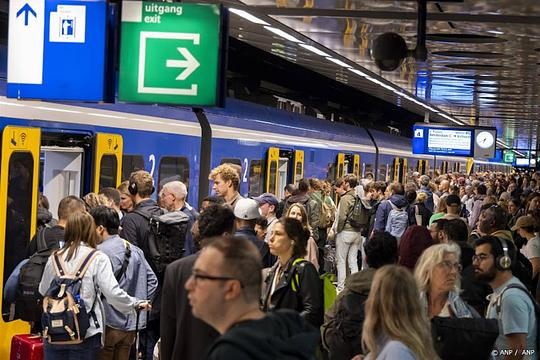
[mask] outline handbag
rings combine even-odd
[[[436,351],[442,360],[463,360],[490,359],[491,353],[495,342],[499,334],[498,319],[472,318],[454,318],[434,317],[431,321],[431,328],[434,345]]]

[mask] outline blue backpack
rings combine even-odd
[[[405,208],[399,208],[390,201],[387,201],[391,204],[392,209],[389,214],[387,219],[385,231],[389,233],[393,236],[399,241],[401,237],[407,228],[409,224],[409,218],[408,213]]]

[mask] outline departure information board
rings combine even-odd
[[[479,158],[490,159],[496,158],[496,150],[497,132],[496,128],[490,127],[455,127],[427,124],[416,124],[413,129],[413,154],[441,155],[460,156]]]

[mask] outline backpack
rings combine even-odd
[[[321,282],[322,280],[324,299],[324,311],[327,311],[333,304],[337,295],[336,287],[333,285],[334,280],[334,275],[328,273],[320,275]],[[296,293],[300,287],[300,283],[298,273],[295,274],[291,282],[291,286],[292,290]],[[298,258],[293,261],[292,266],[294,267],[298,264],[308,261],[302,258]]]
[[[35,241],[37,241],[37,252],[31,256],[27,263],[22,266],[18,278],[18,283],[15,295],[15,308],[14,319],[20,319],[26,321],[40,321],[42,313],[42,302],[43,298],[39,292],[39,287],[45,266],[53,250],[48,249],[45,238],[45,227],[37,233]]]
[[[405,208],[399,208],[390,201],[387,201],[391,204],[392,209],[389,214],[387,219],[385,231],[389,233],[393,236],[399,241],[401,237],[407,228],[409,223],[409,217],[407,211],[405,211]]]
[[[90,312],[86,312],[85,302],[80,296],[80,291],[82,283],[82,279],[91,262],[97,253],[97,250],[91,250],[80,263],[73,274],[67,274],[63,266],[63,261],[59,258],[57,250],[53,254],[53,263],[56,275],[43,299],[43,313],[42,318],[43,334],[43,338],[47,340],[49,344],[73,345],[82,343],[90,326],[90,317],[94,318],[94,322],[98,325],[96,316],[93,310],[95,303],[93,304]]]
[[[351,227],[359,231],[364,227],[368,225],[370,216],[368,209],[366,209],[361,200],[356,194],[354,204],[347,217],[347,221]]]
[[[362,352],[361,338],[362,332],[362,326],[365,319],[365,303],[369,294],[350,291],[346,291],[342,297],[334,304],[334,316],[321,327],[321,336],[323,347],[329,351],[332,359],[349,359]]]
[[[502,291],[499,296],[496,303],[496,312],[498,317],[500,318],[501,310],[501,303],[502,297],[505,291],[513,288],[518,289],[522,291],[527,294],[531,301],[533,305],[535,314],[535,319],[537,326],[536,350],[540,349],[540,331],[538,331],[539,326],[540,322],[540,306],[534,298],[529,290],[519,284],[511,284],[506,287]]]
[[[319,227],[325,229],[331,227],[334,222],[335,218],[336,210],[334,207],[327,203],[323,200],[322,203],[321,209],[321,213]]]
[[[147,258],[152,269],[158,275],[163,274],[167,265],[176,260],[181,258],[185,250],[184,247],[188,229],[189,217],[181,211],[174,211],[162,214],[162,210],[153,214],[140,210],[135,210],[135,212],[144,217],[149,223],[149,229],[147,242],[148,250]]]

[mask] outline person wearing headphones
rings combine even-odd
[[[148,239],[150,230],[149,221],[143,214],[160,215],[164,212],[150,196],[154,191],[154,185],[152,176],[147,171],[139,170],[131,174],[129,180],[128,190],[134,202],[134,211],[126,214],[122,219],[121,226],[120,237],[128,241],[142,250],[147,260],[151,263]],[[159,337],[159,323],[162,281],[163,279],[158,276],[158,286],[154,300],[154,306],[148,320],[146,329],[141,331],[141,344],[142,350],[148,355],[144,358],[152,358],[153,349]]]
[[[512,241],[508,241],[501,237],[491,236],[480,237],[476,242],[475,253],[473,257],[473,265],[475,269],[475,278],[488,283],[493,290],[493,294],[488,296],[489,304],[486,313],[486,318],[499,319],[499,335],[496,341],[492,354],[495,358],[530,359],[537,359],[537,335],[538,327],[532,295],[525,286],[512,272],[512,264],[516,258],[516,248]]]

